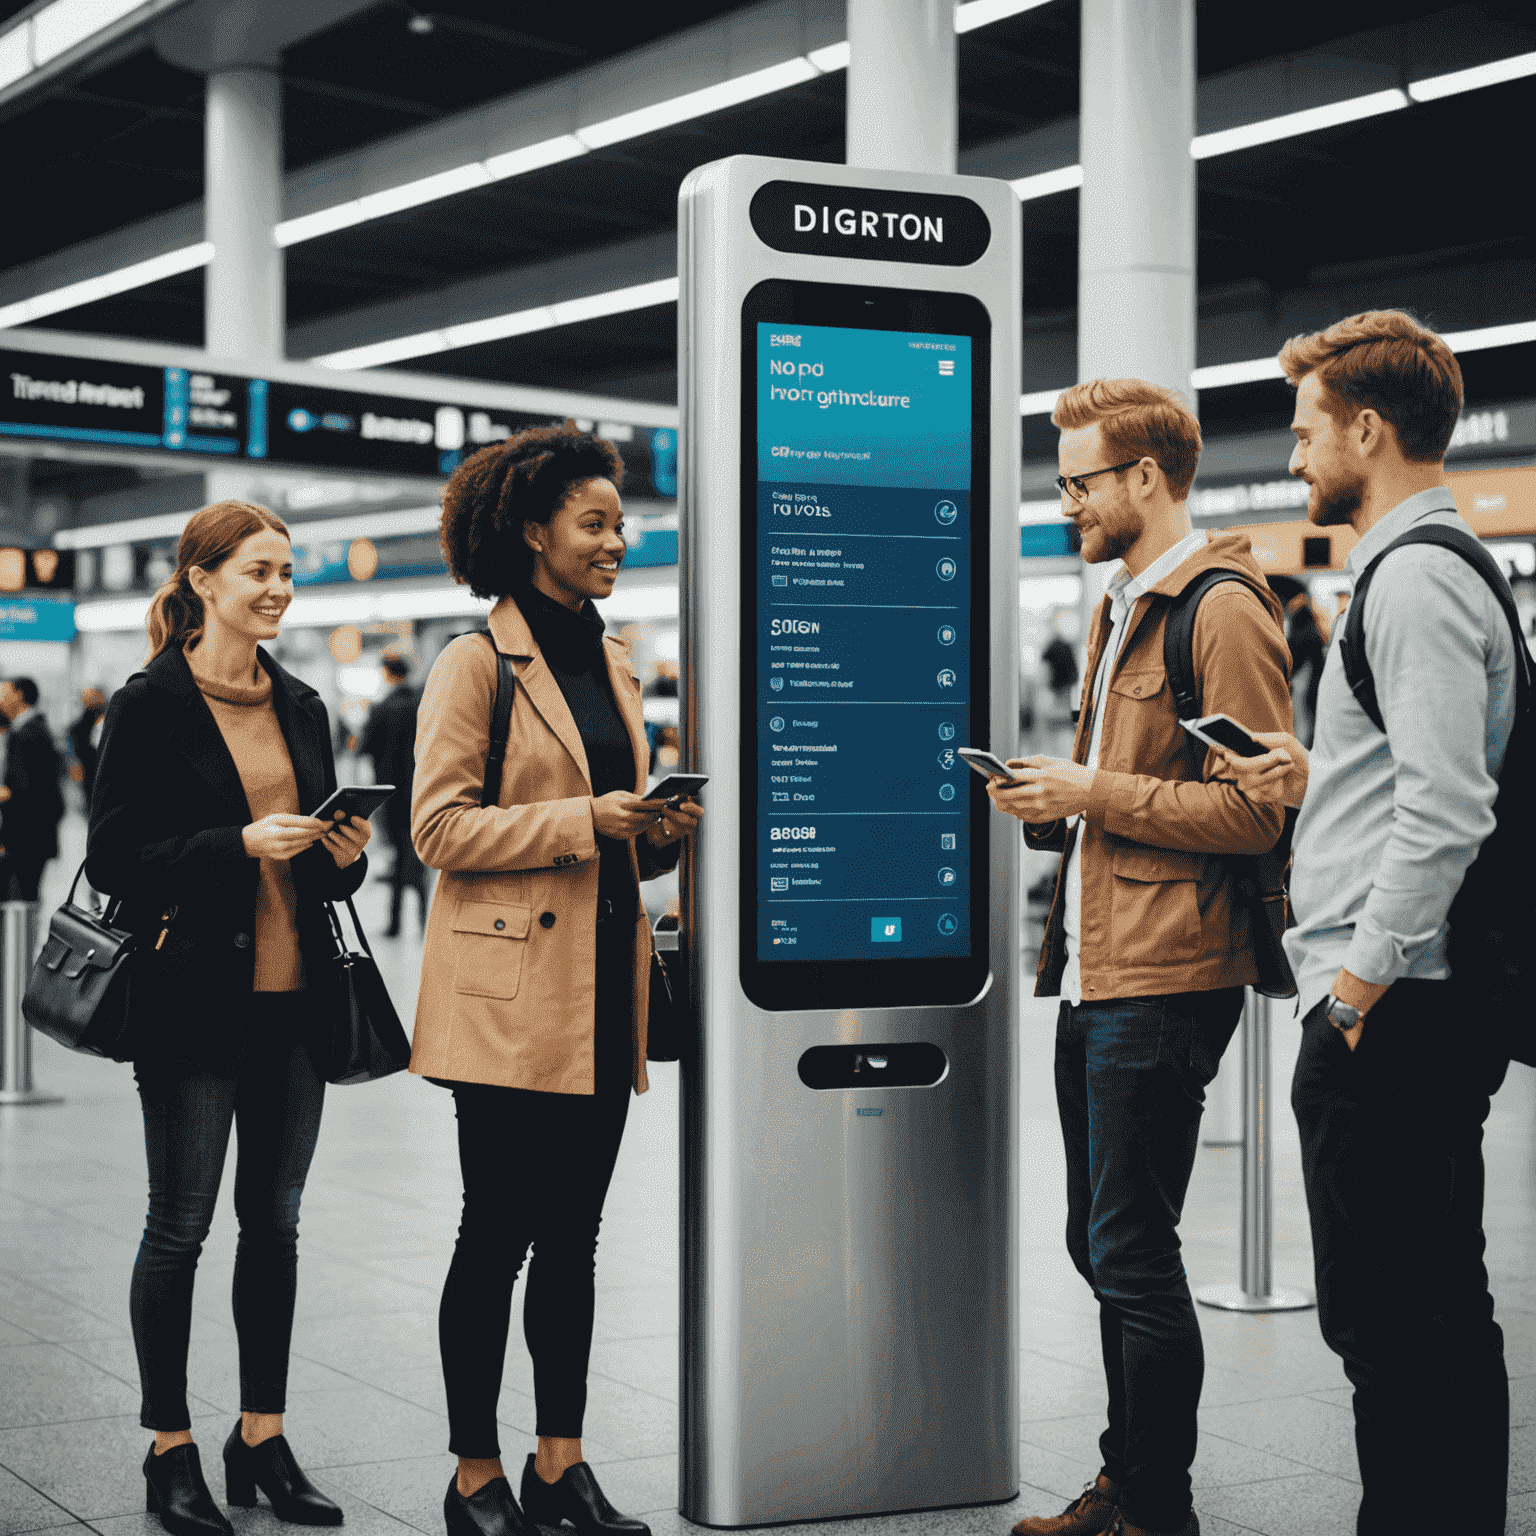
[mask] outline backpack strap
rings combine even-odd
[[[1193,654],[1193,634],[1198,607],[1205,595],[1219,584],[1231,581],[1239,582],[1259,594],[1258,585],[1247,574],[1227,569],[1213,569],[1203,572],[1170,601],[1166,615],[1164,634],[1164,664],[1178,720],[1196,719],[1201,716],[1201,684],[1195,673]]]
[[[515,690],[515,680],[510,657],[499,649],[488,629],[478,631],[491,646],[496,657],[497,671],[497,685],[490,720],[489,743],[481,801],[481,807],[493,807],[498,804],[505,757],[509,740],[511,715]]]
[[[1453,552],[1479,573],[1501,605],[1514,638],[1517,691],[1522,683],[1529,688],[1526,649],[1518,613],[1509,585],[1496,560],[1472,533],[1445,524],[1427,524],[1410,529],[1387,546],[1360,574],[1345,612],[1339,645],[1347,682],[1357,702],[1378,730],[1386,732],[1373,677],[1366,654],[1364,627],[1364,600],[1372,578],[1384,558],[1398,548],[1418,544],[1433,545]]]

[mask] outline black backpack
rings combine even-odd
[[[1496,825],[1482,845],[1449,909],[1448,962],[1459,987],[1475,997],[1473,1017],[1481,1017],[1501,1030],[1512,1058],[1536,1066],[1536,1014],[1530,999],[1533,972],[1531,948],[1536,939],[1536,893],[1529,877],[1536,854],[1536,809],[1530,791],[1536,766],[1536,727],[1533,723],[1531,667],[1511,589],[1496,561],[1473,534],[1449,525],[1429,524],[1410,529],[1373,560],[1359,576],[1344,616],[1340,647],[1346,678],[1357,702],[1378,729],[1385,730],[1364,645],[1364,601],[1375,570],[1389,552],[1410,544],[1430,544],[1453,552],[1479,573],[1501,604],[1515,641],[1516,705],[1494,807]]]
[[[1254,951],[1259,974],[1253,990],[1271,998],[1295,998],[1297,983],[1282,944],[1283,933],[1293,924],[1288,901],[1288,882],[1296,812],[1287,807],[1282,833],[1273,850],[1260,856],[1230,855],[1225,860],[1233,872],[1239,895],[1249,908]],[[1240,582],[1262,597],[1269,592],[1247,575],[1233,570],[1216,569],[1204,571],[1171,600],[1167,610],[1164,633],[1164,665],[1178,720],[1201,718],[1201,687],[1193,661],[1193,633],[1198,606],[1206,594],[1219,584],[1230,581]],[[1191,737],[1190,742],[1203,762],[1205,748]]]

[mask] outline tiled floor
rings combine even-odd
[[[126,1310],[127,1283],[145,1206],[141,1124],[128,1069],[71,1055],[38,1041],[37,1078],[67,1098],[63,1106],[0,1110],[0,1536],[85,1525],[107,1536],[159,1536],[158,1523],[144,1515],[140,1464],[149,1436],[137,1424],[137,1380]],[[375,1087],[331,1090],[318,1157],[304,1202],[300,1298],[291,1379],[289,1435],[301,1460],[344,1509],[353,1536],[400,1536],[441,1530],[441,1499],[450,1471],[435,1332],[437,1294],[456,1226],[457,1180],[448,1096],[400,1076]],[[1252,1317],[1201,1310],[1208,1362],[1195,1475],[1197,1506],[1207,1535],[1346,1536],[1358,1498],[1347,1389],[1337,1362],[1319,1342],[1315,1312]],[[632,1115],[603,1237],[586,1451],[616,1505],[645,1516],[658,1536],[691,1529],[676,1512],[676,1068],[661,1067]],[[1103,1396],[1091,1299],[1061,1252],[1062,1173],[1049,1074],[1052,1009],[1030,1001],[1022,1018],[1021,1495],[1007,1506],[857,1521],[861,1534],[1001,1535],[1024,1513],[1057,1512],[1094,1472]],[[1510,1532],[1536,1533],[1536,1247],[1532,1074],[1516,1067],[1488,1126],[1490,1255],[1514,1383]],[[227,1190],[200,1271],[190,1377],[196,1430],[211,1462],[237,1411],[234,1345],[228,1303],[234,1231]],[[1238,1151],[1208,1147],[1197,1165],[1185,1222],[1187,1263],[1194,1284],[1237,1279]],[[1288,1021],[1276,1023],[1276,1281],[1309,1284],[1310,1260],[1292,1124],[1283,1098],[1294,1041]],[[532,1447],[533,1406],[527,1358],[515,1331],[500,1409],[509,1463]],[[401,1004],[413,998],[416,945],[409,939],[378,945]],[[279,1528],[267,1508],[232,1512],[239,1536],[274,1536]],[[384,890],[370,884],[363,909],[375,932],[382,927]],[[1401,1284],[1414,1282],[1412,1246],[1403,1247]],[[55,900],[69,871],[55,863],[49,891]]]

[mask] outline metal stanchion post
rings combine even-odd
[[[22,1013],[22,1003],[36,947],[38,903],[12,900],[0,902],[0,1001],[0,1105],[62,1103],[60,1096],[37,1090],[32,1083],[31,1030]]]
[[[1272,1286],[1273,1171],[1271,1163],[1270,1000],[1250,990],[1245,997],[1242,1025],[1243,1086],[1243,1154],[1241,1284],[1199,1287],[1194,1296],[1201,1304],[1225,1310],[1263,1312],[1307,1309],[1316,1304],[1310,1289]]]

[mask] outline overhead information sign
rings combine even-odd
[[[0,352],[0,436],[70,442],[399,475],[446,477],[469,454],[526,427],[550,425],[548,416],[188,369],[11,351]],[[583,422],[612,432],[630,476],[644,482],[656,476],[655,490],[664,495],[676,494],[675,433]]]

